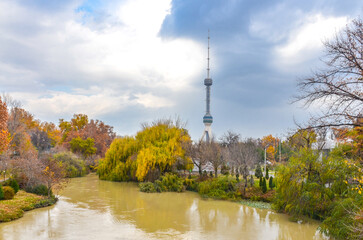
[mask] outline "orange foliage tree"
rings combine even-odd
[[[274,163],[275,161],[275,155],[277,154],[279,142],[280,141],[279,139],[274,137],[270,134],[271,135],[265,136],[262,138],[262,142],[261,144],[263,148],[266,148],[266,152],[267,156],[266,156],[268,160]]]
[[[6,103],[1,100],[1,96],[0,99],[0,153],[1,153],[7,149],[10,142],[10,137],[7,126],[8,114]]]

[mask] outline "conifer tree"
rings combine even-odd
[[[273,178],[274,177],[270,176],[269,181],[269,188],[272,189],[274,188]]]
[[[255,170],[255,175],[257,178],[261,178],[263,174],[262,175],[262,170],[260,164],[258,164]]]
[[[262,192],[264,193],[268,192],[267,191],[266,179],[264,178],[262,178],[262,185],[261,189],[262,187]]]
[[[2,185],[0,183],[0,200],[3,200],[4,198],[4,194]]]

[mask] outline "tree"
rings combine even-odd
[[[362,117],[363,109],[363,57],[362,53],[363,33],[363,21],[359,18],[352,21],[345,29],[335,36],[335,38],[324,43],[327,55],[323,61],[326,66],[325,70],[313,72],[312,76],[300,80],[298,84],[300,95],[295,97],[295,102],[302,101],[307,108],[316,103],[324,107],[321,115],[314,117],[314,125],[309,127],[319,128],[322,127],[361,126],[362,122],[356,120]]]
[[[265,176],[266,179],[269,179],[269,171],[268,167],[266,167]]]
[[[1,100],[1,96],[0,99],[0,154],[7,149],[10,142],[10,137],[7,126],[8,116],[7,107],[6,103]]]
[[[272,189],[274,188],[273,178],[274,177],[270,176],[269,181],[269,188]]]
[[[202,149],[204,149],[206,142],[200,141],[196,143],[190,141],[189,143],[188,141],[184,147],[186,151],[186,153],[190,158],[195,166],[197,166],[199,175],[202,175],[203,170],[207,163],[208,163],[208,159],[205,158],[201,155],[203,154]]]
[[[85,125],[86,126],[82,129],[81,134],[84,138],[92,138],[94,139],[96,150],[97,148],[96,155],[97,155],[101,157],[104,157],[107,150],[110,146],[116,135],[113,131],[113,127],[110,126],[99,120],[95,120],[91,119],[89,123]]]
[[[201,158],[205,161],[206,161],[210,162],[213,167],[215,176],[216,178],[218,175],[218,168],[225,162],[226,150],[227,149],[222,149],[220,145],[213,139],[212,139],[210,143],[206,143],[202,144],[201,154]]]
[[[259,178],[263,176],[262,171],[260,164],[259,163],[256,167],[255,171],[255,175],[258,179]]]
[[[278,146],[279,142],[279,139],[274,137],[271,134],[267,136],[263,136],[261,144],[264,149],[265,147],[266,151],[267,159],[272,162],[275,162],[275,156],[277,153]]]
[[[267,189],[266,178],[262,177],[262,183],[261,188],[263,193],[266,193],[267,191]]]
[[[141,181],[148,180],[152,181],[158,179],[161,173],[176,171],[181,162],[191,166],[191,161],[184,148],[191,141],[187,130],[183,128],[176,122],[169,120],[159,120],[150,125],[144,124],[142,130],[137,133],[135,137],[129,137],[117,138],[114,140],[106,154],[105,158],[101,160],[98,169],[98,173],[101,179],[120,181],[136,180]]]
[[[31,132],[31,139],[32,143],[37,149],[40,152],[49,150],[51,147],[51,139],[49,139],[47,132],[43,131],[38,128],[35,129],[35,130]]]
[[[78,153],[82,154],[84,158],[86,158],[96,153],[97,149],[94,146],[94,139],[92,138],[88,138],[84,140],[80,137],[76,137],[78,138],[74,138],[70,141],[71,151],[74,153]]]
[[[58,189],[62,187],[62,183],[66,183],[65,174],[65,170],[61,163],[57,161],[49,154],[44,154],[40,158],[44,168],[43,168],[42,172],[43,176],[43,180],[45,183],[48,189],[48,197],[51,197],[52,189],[56,188]]]
[[[61,141],[66,148],[69,149],[71,148],[70,144],[71,140],[79,137],[85,140],[89,138],[94,140],[94,146],[96,150],[95,154],[99,157],[104,157],[107,150],[110,146],[116,135],[113,131],[113,127],[110,126],[99,120],[88,120],[88,116],[84,114],[74,114],[72,119],[69,121],[64,121],[64,119],[60,119],[59,126],[62,136]]]
[[[244,186],[244,193],[247,186],[249,173],[249,169],[257,163],[259,159],[256,143],[251,139],[248,139],[243,142],[239,142],[234,144],[229,147],[229,161],[231,161],[237,168],[239,172],[242,176],[244,180],[245,185]]]

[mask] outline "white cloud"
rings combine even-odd
[[[152,95],[151,93],[148,93],[144,94],[135,94],[136,98],[137,96],[136,102],[142,105],[147,108],[153,108],[170,107],[174,105],[174,103],[168,99]]]
[[[35,115],[54,114],[70,114],[81,111],[90,113],[96,116],[113,112],[129,106],[139,105],[150,109],[174,106],[171,92],[181,92],[189,90],[195,78],[204,68],[205,49],[195,42],[188,39],[175,39],[163,40],[158,34],[164,18],[170,12],[171,0],[150,1],[146,0],[127,0],[107,11],[112,15],[111,20],[100,29],[92,25],[92,22],[84,23],[82,17],[83,13],[74,11],[76,5],[72,5],[66,12],[53,15],[33,8],[29,9],[14,2],[9,1],[1,2],[0,7],[12,10],[5,13],[0,13],[0,44],[0,53],[0,69],[7,70],[0,73],[0,85],[10,85],[17,90],[10,93],[24,102],[24,106]],[[31,22],[33,30],[29,32],[15,30],[29,25]],[[37,91],[26,98],[24,92]],[[130,101],[129,96],[137,97]],[[17,41],[5,41],[10,38]]]
[[[278,46],[273,50],[276,57],[276,65],[285,70],[291,70],[291,67],[295,67],[304,62],[313,58],[316,58],[321,52],[324,41],[334,36],[341,28],[345,26],[348,20],[346,17],[326,17],[320,14],[307,16],[301,24],[301,25],[290,32],[288,40],[286,43]]]

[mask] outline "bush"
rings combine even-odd
[[[236,181],[234,178],[230,178],[226,176],[225,177],[221,177],[208,180],[200,183],[198,191],[201,195],[205,197],[209,197],[217,199],[235,199],[236,197]]]
[[[266,171],[265,174],[266,172],[265,177],[267,179],[269,179],[269,171],[268,167],[266,167]]]
[[[3,200],[4,198],[4,194],[2,185],[0,183],[0,200]]]
[[[3,183],[3,186],[8,186],[12,187],[15,193],[16,194],[19,190],[19,185],[17,181],[13,178],[11,178],[7,180]]]
[[[156,192],[154,184],[151,182],[142,182],[144,183],[140,183],[139,186],[141,192],[146,192],[151,193]]]
[[[221,174],[228,176],[230,173],[229,172],[230,168],[226,165],[222,165],[221,170]]]
[[[26,190],[27,192],[32,193],[43,196],[48,196],[48,189],[45,185],[41,184],[39,185],[34,186],[36,187],[28,187]],[[51,195],[53,195],[52,193],[51,191]]]
[[[185,191],[184,181],[176,175],[171,173],[166,173],[165,175],[160,177],[160,179],[155,181],[154,183],[151,182],[139,183],[140,191],[145,192],[168,192],[166,191],[173,192],[180,192]]]
[[[185,179],[184,184],[186,188],[186,190],[190,191],[194,191],[197,192],[198,190],[198,183],[195,179],[191,179],[187,178],[189,179]]]
[[[13,188],[9,186],[4,186],[3,188],[4,200],[9,200],[14,198],[15,192]]]
[[[84,161],[74,154],[70,152],[59,152],[61,153],[54,154],[54,159],[55,157],[56,161],[61,162],[64,167],[66,170],[66,177],[71,178],[76,177],[80,177],[85,176],[88,172]]]
[[[360,239],[359,236],[362,232],[362,223],[363,225],[362,217],[362,213],[361,209],[363,204],[363,200],[361,196],[358,199],[348,198],[337,201],[333,204],[333,208],[330,216],[325,219],[319,229],[326,234],[333,236],[337,239]]]

